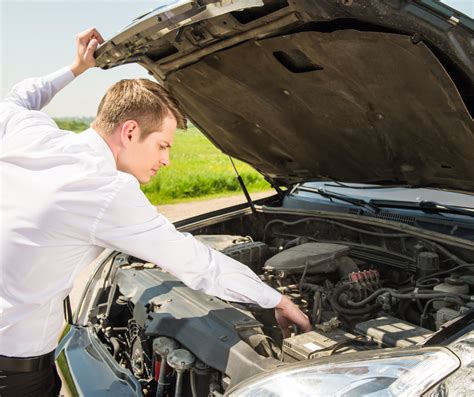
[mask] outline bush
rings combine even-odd
[[[60,119],[55,119],[55,121],[59,128],[65,130],[72,131],[76,133],[84,131],[84,130],[89,128],[91,120],[91,119],[87,118],[79,119],[62,118]]]

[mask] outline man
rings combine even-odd
[[[59,129],[50,117],[39,111],[61,89],[76,77],[96,64],[92,53],[104,39],[92,28],[78,35],[76,57],[73,64],[43,78],[25,80],[17,85],[0,105],[1,167],[2,196],[0,306],[0,396],[58,396],[60,384],[54,364],[54,351],[62,322],[62,302],[72,288],[74,278],[104,247],[119,250],[155,263],[181,279],[189,287],[230,300],[256,303],[266,308],[276,308],[276,319],[284,330],[294,323],[307,332],[311,328],[307,317],[288,299],[266,285],[245,266],[201,244],[190,235],[181,233],[150,204],[139,188],[139,183],[146,183],[160,168],[169,164],[169,154],[176,128],[185,126],[185,119],[176,103],[160,85],[147,80],[124,80],[112,86],[101,101],[93,127],[78,135]]]

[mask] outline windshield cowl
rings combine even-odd
[[[365,201],[372,205],[384,207],[397,207],[412,208],[416,207],[427,210],[451,210],[455,211],[458,209],[466,211],[465,215],[474,215],[474,195],[462,192],[445,190],[428,187],[413,187],[406,185],[397,186],[353,183],[346,183],[338,181],[316,181],[314,182],[308,182],[293,185],[290,190],[291,194],[296,194],[302,197],[314,195],[317,190],[322,190],[329,194],[333,193],[345,196],[352,199]]]

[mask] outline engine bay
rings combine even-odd
[[[188,288],[181,281],[154,265],[120,252],[113,257],[103,288],[94,301],[88,320],[102,343],[121,367],[129,369],[140,383],[144,394],[160,396],[222,396],[229,387],[255,374],[293,362],[376,349],[411,347],[422,342],[447,322],[474,307],[474,251],[452,243],[420,237],[410,232],[360,223],[294,215],[256,214],[229,219],[220,223],[195,225],[189,230],[205,244],[247,265],[266,283],[288,297],[309,316],[314,329],[306,334],[294,327],[289,337],[284,337],[275,320],[273,311],[250,304],[230,302]]]

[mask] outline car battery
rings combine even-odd
[[[287,338],[283,342],[283,362],[292,362],[305,360],[309,358],[313,358],[331,354],[336,352],[341,353],[356,352],[361,349],[350,342],[358,337],[354,335],[346,332],[338,328],[326,332],[318,331],[313,331]]]

